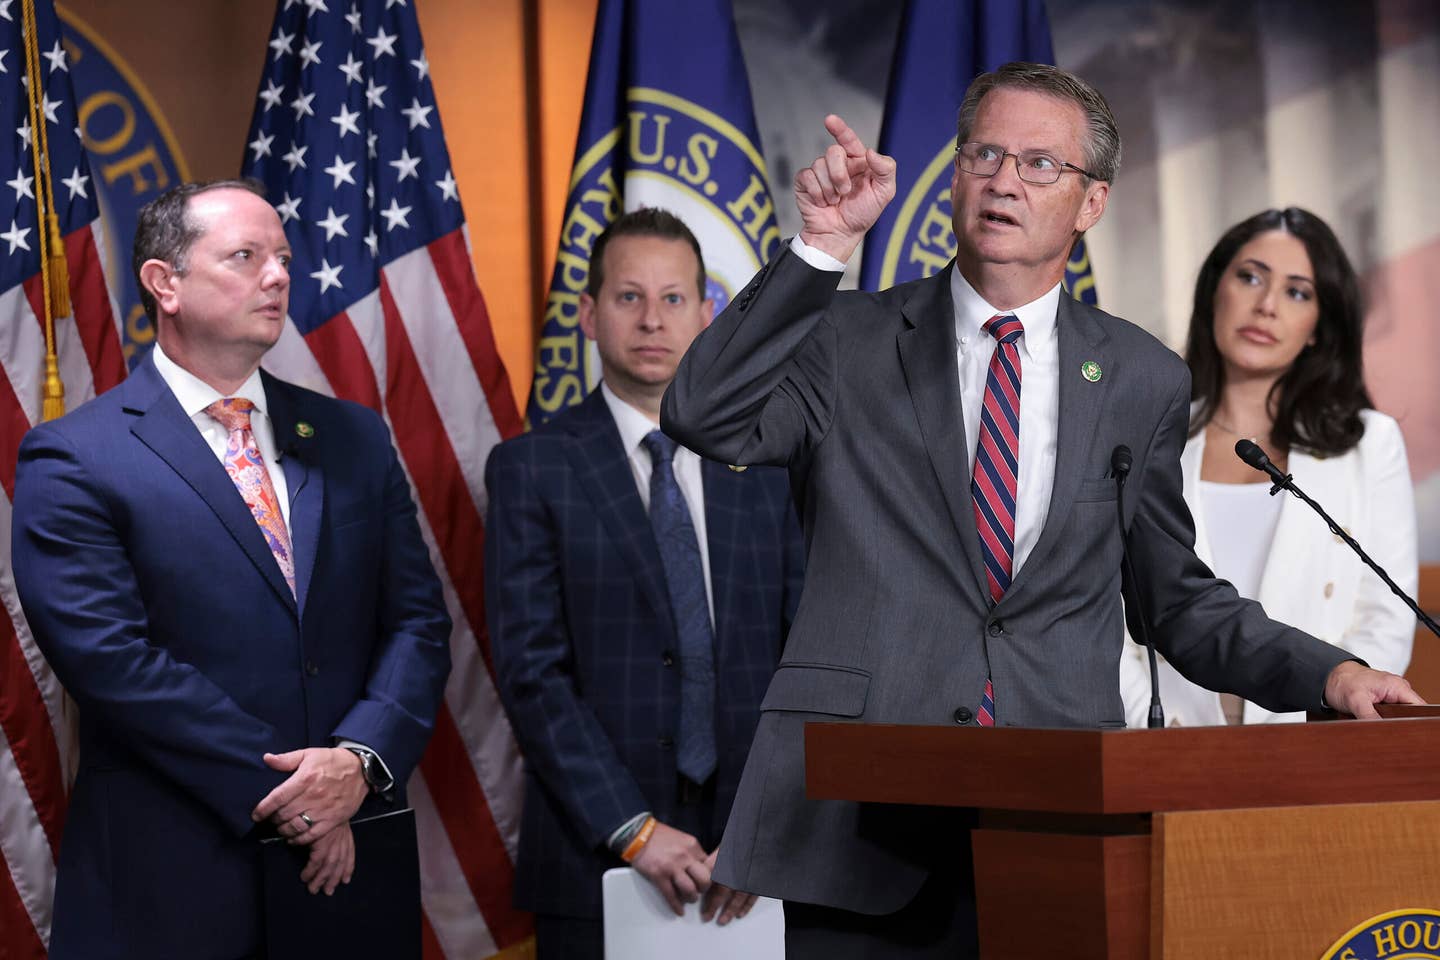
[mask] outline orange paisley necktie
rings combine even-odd
[[[224,462],[225,468],[261,530],[293,595],[295,591],[294,563],[290,539],[268,469],[255,441],[249,417],[255,405],[249,400],[241,398],[227,398],[216,401],[205,408],[205,412],[225,427],[228,433]]]

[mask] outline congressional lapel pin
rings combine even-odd
[[[730,470],[737,473],[741,473],[745,472],[748,468],[748,466],[742,465],[728,465]]]
[[[1092,360],[1087,360],[1081,364],[1081,375],[1088,381],[1093,383],[1100,381],[1102,374],[1101,366],[1096,362]]]
[[[303,421],[297,421],[295,425],[295,432],[300,438],[308,439],[314,436],[315,430],[313,426],[307,422]]]

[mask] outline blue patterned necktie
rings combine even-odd
[[[998,603],[1010,585],[1013,564],[1018,470],[1021,363],[1016,343],[1024,331],[1018,318],[1002,314],[990,319],[982,328],[998,341],[990,363],[982,405],[976,457],[972,478],[972,496],[992,605]],[[981,726],[993,726],[996,720],[993,681],[987,676],[977,720]]]
[[[673,460],[678,444],[658,430],[649,433],[642,442],[652,459],[649,513],[665,576],[678,638],[681,679],[681,702],[677,762],[678,771],[694,783],[703,784],[716,767],[714,645],[702,561],[690,512],[674,473]]]

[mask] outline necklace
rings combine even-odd
[[[1233,436],[1254,439],[1259,439],[1260,434],[1250,434],[1239,432],[1213,415],[1208,423],[1219,428],[1223,431]],[[1267,440],[1269,436],[1268,432],[1264,435]]]

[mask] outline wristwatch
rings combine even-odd
[[[374,752],[361,747],[349,746],[344,748],[355,754],[360,760],[362,776],[370,790],[375,793],[385,793],[393,784],[390,778],[386,775],[382,766]]]

